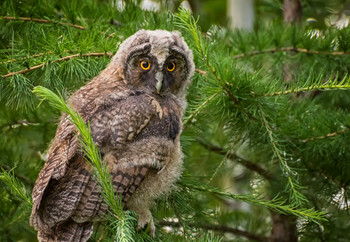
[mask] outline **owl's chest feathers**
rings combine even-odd
[[[182,112],[181,103],[173,97],[162,97],[142,92],[133,92],[126,98],[121,98],[115,99],[113,94],[102,103],[94,116],[90,121],[92,134],[94,141],[104,152],[113,149],[121,150],[128,149],[128,144],[146,140],[153,137],[158,139],[160,143],[167,141],[175,142],[179,135],[182,127],[181,121],[183,110]]]
[[[173,141],[177,138],[181,130],[181,119],[180,115],[177,111],[174,103],[165,103],[165,104],[154,99],[151,102],[151,104],[154,108],[154,112],[151,117],[149,122],[141,131],[135,138],[135,141],[141,140],[150,137],[157,137],[162,138]]]

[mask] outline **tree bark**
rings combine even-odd
[[[302,14],[302,7],[299,0],[284,0],[284,22],[287,23],[299,23],[301,22]]]
[[[229,25],[230,26],[232,30],[237,29],[241,29],[249,31],[253,31],[254,17],[254,0],[227,0],[227,14],[230,22]]]
[[[283,214],[279,214],[275,212],[271,212],[272,225],[272,229],[271,234],[269,238],[269,242],[297,242],[298,240],[296,225],[296,221],[295,217],[288,216]]]

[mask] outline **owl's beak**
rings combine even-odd
[[[162,87],[163,81],[163,73],[159,71],[159,72],[156,73],[155,77],[157,82],[156,83],[156,89],[158,94],[159,94]]]

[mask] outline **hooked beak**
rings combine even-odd
[[[163,81],[163,73],[159,71],[159,72],[156,73],[155,77],[157,82],[156,83],[156,89],[158,94],[159,94],[162,87]]]

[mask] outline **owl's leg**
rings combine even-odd
[[[148,228],[149,233],[151,237],[154,237],[155,235],[155,227],[152,215],[149,209],[133,209],[133,211],[137,214],[138,220],[138,225],[137,229],[139,230]]]

